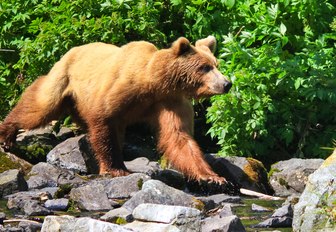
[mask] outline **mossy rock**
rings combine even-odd
[[[13,169],[19,169],[21,168],[20,164],[17,163],[11,160],[6,153],[0,152],[0,173],[1,173],[8,170]]]

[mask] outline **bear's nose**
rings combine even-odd
[[[232,83],[228,81],[227,80],[224,84],[224,91],[227,92],[231,89],[232,85]]]

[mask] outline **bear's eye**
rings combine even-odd
[[[208,65],[203,65],[200,67],[200,71],[204,72],[205,73],[209,72],[214,68],[212,66]]]

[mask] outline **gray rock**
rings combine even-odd
[[[155,175],[154,179],[156,179],[174,188],[182,190],[186,188],[186,182],[184,176],[179,172],[175,170],[171,169],[164,169],[166,170],[161,170]]]
[[[255,226],[257,228],[270,228],[268,227],[274,228],[278,228],[283,227],[283,228],[292,226],[293,216],[293,210],[291,204],[288,204],[284,205],[280,208],[276,210],[275,211],[271,216],[271,217],[260,223]]]
[[[62,231],[66,232],[79,231],[90,231],[109,232],[113,231],[114,232],[129,232],[133,230],[131,230],[115,224],[110,223],[97,220],[87,217],[76,218],[72,216],[47,216],[44,221],[41,232],[53,232]]]
[[[33,167],[30,173],[28,174],[29,178],[27,182],[28,184],[28,188],[31,189],[39,189],[47,187],[55,187],[66,184],[77,185],[78,185],[85,182],[85,181],[77,176],[73,173],[69,171],[58,168],[50,164],[41,162],[33,166]]]
[[[272,217],[287,217],[285,216],[292,218],[293,216],[293,209],[291,204],[287,204],[285,205],[284,205],[278,209],[276,209],[274,213],[273,212]]]
[[[141,204],[136,207],[133,211],[133,215],[134,219],[142,221],[155,222],[175,225],[179,229],[182,231],[200,231],[200,226],[201,212],[196,209],[188,207],[167,205],[154,204],[150,204],[146,203],[147,204]]]
[[[142,185],[142,190],[136,193],[131,199],[126,202],[123,206],[129,210],[132,210],[142,203],[164,204],[165,205],[176,205],[189,207],[200,208],[204,207],[204,204],[199,200],[192,196],[181,191],[168,186],[165,184],[157,180],[148,180]]]
[[[45,208],[49,209],[47,210],[58,211],[63,211],[67,210],[69,204],[69,200],[65,198],[59,198],[61,199],[57,199],[47,200],[44,204]]]
[[[252,203],[251,207],[252,211],[259,212],[269,212],[273,210],[270,209],[265,207]]]
[[[94,155],[86,138],[84,134],[73,138],[70,138],[59,144],[54,148],[47,154],[47,163],[48,163],[60,168],[83,174],[92,173],[98,173],[98,166],[94,157]]]
[[[7,203],[7,205],[8,209],[12,209],[23,210],[24,207],[26,202],[36,201],[40,201],[46,197],[49,198],[51,198],[50,194],[48,192],[40,191],[30,191],[26,192],[20,192],[9,195],[4,198],[8,200]]]
[[[174,225],[158,223],[148,222],[135,221],[131,223],[125,225],[124,228],[127,228],[133,231],[140,232],[179,232],[183,232],[175,226]]]
[[[137,192],[141,190],[142,184],[146,181],[150,179],[150,177],[144,174],[140,173],[135,173],[127,176],[118,177],[106,179],[101,179],[93,180],[88,184],[92,186],[101,185],[103,186],[108,198],[119,199],[117,198],[121,199],[128,198],[132,196]]]
[[[219,207],[217,206],[222,205],[225,203],[239,203],[241,200],[242,199],[238,196],[232,196],[225,194],[216,194],[206,197],[198,197],[199,200],[204,201],[213,200],[215,204],[215,207]]]
[[[318,168],[319,168],[323,161],[322,159],[303,159],[294,158],[285,161],[281,161],[271,166],[270,184],[271,184],[274,190],[276,195],[281,196],[288,196],[294,194],[298,194],[302,193],[304,189],[309,175],[314,172]]]
[[[14,169],[10,170],[0,173],[0,198],[4,197],[3,196],[11,194],[20,191],[26,191],[28,187],[23,175],[19,170]]]
[[[157,162],[151,162],[145,157],[140,157],[131,161],[127,161],[126,160],[125,165],[129,171],[136,173],[143,173],[147,175],[151,176],[158,172],[159,168],[160,168]]]
[[[237,216],[233,215],[232,216],[220,217],[213,217],[205,218],[202,222],[201,231],[204,232],[232,232],[230,231],[239,232],[245,232],[245,229],[240,220]]]
[[[232,211],[232,208],[230,204],[224,204],[223,207],[218,213],[219,218],[230,216],[234,215]]]
[[[111,210],[101,217],[100,219],[108,222],[117,223],[119,221],[127,222],[131,222],[133,221],[133,217],[132,212],[128,210],[123,207],[119,207],[121,208],[113,209]]]
[[[268,179],[267,172],[264,166],[261,162],[257,160],[252,158],[238,157],[234,157],[216,158],[215,155],[209,154],[204,154],[207,161],[216,173],[217,173],[221,176],[223,176],[229,181],[243,188],[263,193],[272,194],[273,190],[269,184]]]
[[[109,201],[103,185],[96,185],[92,186],[90,185],[86,185],[81,187],[75,188],[73,188],[70,193],[70,199],[77,203],[80,209],[90,211],[100,211],[109,210],[113,209]]]
[[[4,220],[6,219],[6,214],[2,212],[0,212],[0,225],[2,225]]]
[[[336,184],[336,150],[334,150],[333,154],[327,158],[319,168],[312,174],[308,178],[306,186],[298,202],[294,207],[293,230],[297,232],[314,231],[336,231],[336,224],[331,222],[335,220]]]
[[[37,232],[41,231],[42,225],[42,223],[36,222],[30,221],[32,222],[24,221],[23,221],[19,223],[18,226],[20,229],[21,227],[24,232]]]
[[[39,201],[31,200],[33,201],[28,201],[24,203],[23,209],[24,213],[28,216],[43,216],[51,214],[51,211],[43,207]]]

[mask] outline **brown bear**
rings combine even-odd
[[[217,70],[217,61],[213,54],[216,46],[216,40],[212,35],[202,40],[198,40],[194,46],[185,38],[180,38],[174,42],[170,48],[158,50],[153,44],[144,41],[132,42],[120,47],[103,43],[93,43],[73,48],[68,52],[57,62],[46,76],[39,77],[23,94],[19,102],[0,126],[0,142],[7,148],[14,144],[19,129],[32,129],[40,127],[58,118],[64,113],[72,115],[74,119],[87,129],[90,142],[95,153],[99,166],[100,174],[108,173],[115,177],[129,174],[123,162],[122,145],[126,126],[136,122],[146,122],[157,129],[158,145],[158,150],[165,155],[172,165],[191,179],[204,180],[211,182],[224,183],[226,179],[214,173],[204,159],[201,150],[192,137],[193,133],[193,110],[190,99],[194,97],[200,98],[228,92],[232,83]]]

